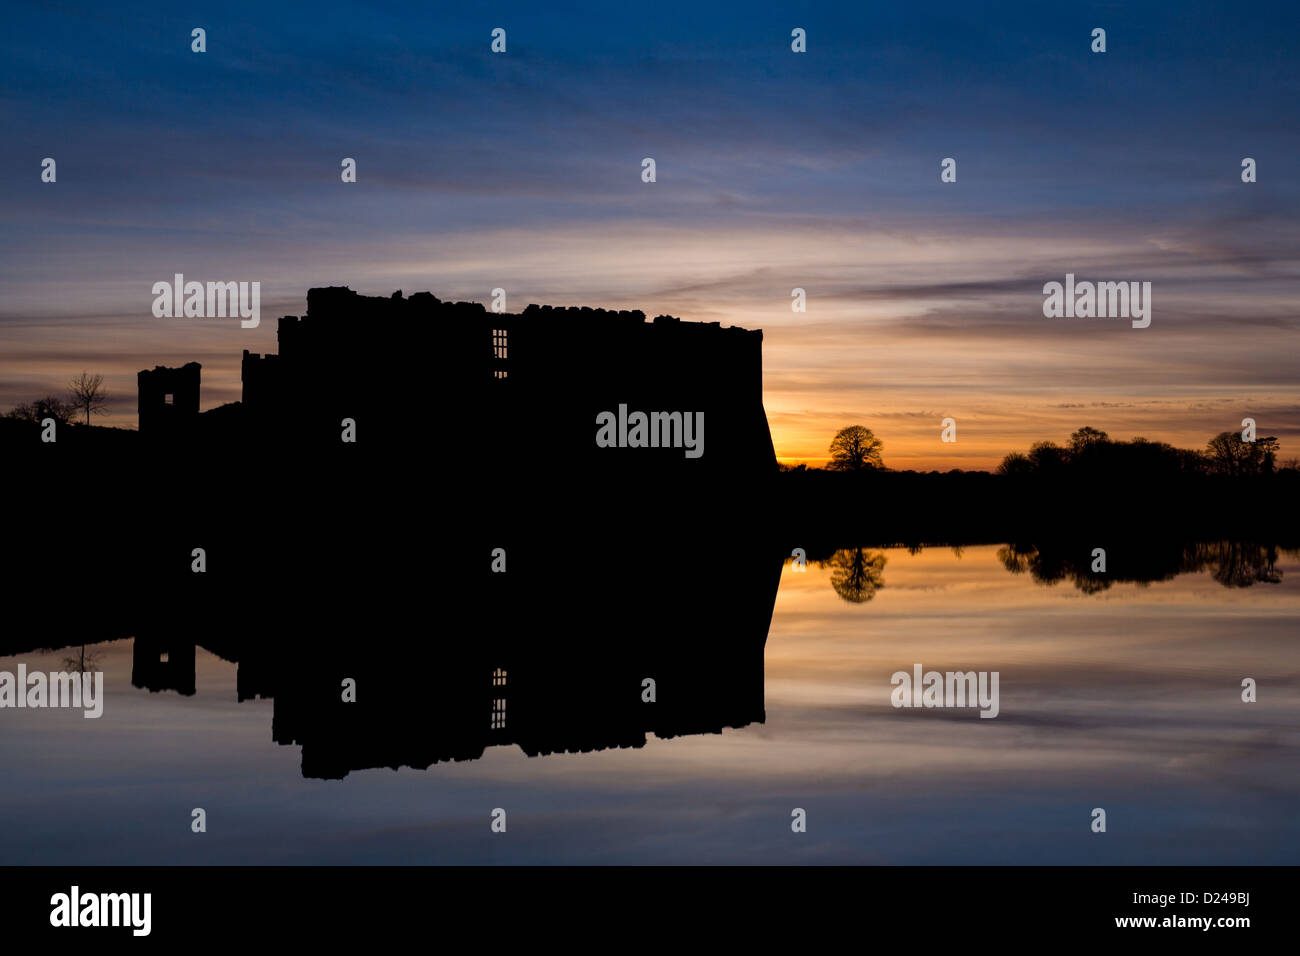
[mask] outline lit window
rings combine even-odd
[[[507,378],[507,371],[502,369],[494,370],[494,378],[499,379],[503,379]]]
[[[165,651],[160,653],[160,663],[168,663],[169,659],[169,653]]]
[[[491,729],[495,730],[500,729],[504,729],[506,724],[506,701],[503,699],[494,699],[491,723]]]
[[[166,393],[164,396],[164,403],[168,405],[174,405],[174,393]]]
[[[493,686],[505,686],[507,674],[505,670],[498,668],[494,670],[493,677]]]
[[[504,360],[508,358],[508,343],[507,330],[501,329],[494,329],[492,333],[493,347],[493,354],[496,359]]]

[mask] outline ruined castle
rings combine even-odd
[[[287,446],[337,447],[344,419],[353,421],[357,448],[432,451],[449,463],[518,465],[550,461],[585,464],[602,471],[671,476],[691,469],[714,476],[767,474],[775,469],[775,457],[762,401],[762,332],[660,316],[648,322],[643,312],[529,305],[522,313],[494,313],[477,303],[444,302],[427,292],[389,298],[362,296],[343,286],[309,289],[306,315],[279,318],[277,354],[243,353],[241,403],[198,413],[199,364],[139,372],[139,420],[142,437],[175,439],[191,432]],[[704,414],[708,452],[695,461],[666,448],[596,446],[597,418],[620,407]]]

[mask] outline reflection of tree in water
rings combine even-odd
[[[1072,566],[1070,550],[1054,548],[1046,545],[1041,549],[1031,545],[1013,544],[998,549],[997,557],[1009,572],[1017,574],[1029,573],[1036,582],[1047,585],[1052,585],[1068,577],[1079,583],[1077,570]],[[1102,577],[1100,586],[1094,590],[1102,590],[1111,583]],[[1086,576],[1090,579],[1094,577],[1089,572]]]
[[[1258,583],[1280,583],[1282,574],[1276,567],[1279,548],[1251,542],[1219,541],[1193,544],[1158,544],[1150,542],[1108,548],[1108,569],[1106,573],[1092,572],[1091,546],[1077,543],[1045,543],[1040,546],[1012,544],[999,548],[997,558],[1010,573],[1028,573],[1036,582],[1050,586],[1068,578],[1081,592],[1091,594],[1105,590],[1115,582],[1134,582],[1143,587],[1152,582],[1170,580],[1180,574],[1209,570],[1214,580],[1225,587],[1248,587]],[[1286,554],[1300,554],[1293,549],[1282,549]]]
[[[78,656],[63,658],[63,670],[70,672],[85,672],[94,670],[97,666],[99,661],[99,650],[92,650],[88,655],[85,644],[80,646],[80,651]]]
[[[1015,574],[1022,574],[1029,571],[1031,559],[1038,553],[1032,546],[1017,545],[1002,546],[997,552],[997,557],[1008,572]]]
[[[1271,546],[1265,547],[1253,542],[1222,541],[1205,544],[1191,545],[1189,549],[1191,560],[1196,561],[1197,571],[1209,565],[1213,579],[1225,587],[1249,587],[1256,583],[1280,583],[1282,573],[1276,569],[1277,549]]]
[[[882,552],[870,552],[860,548],[837,550],[831,557],[820,563],[831,570],[831,583],[837,594],[845,600],[855,603],[863,603],[872,599],[878,589],[884,586],[883,571],[887,558]]]
[[[1096,594],[1111,588],[1113,580],[1105,575],[1093,573],[1088,573],[1081,576],[1077,576],[1073,579],[1077,589],[1086,594]],[[1146,587],[1150,582],[1138,582],[1138,587]]]

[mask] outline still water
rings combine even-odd
[[[517,745],[486,746],[478,759],[434,763],[427,769],[352,769],[340,780],[307,776],[301,746],[272,741],[273,700],[238,698],[237,665],[200,647],[194,654],[194,694],[133,686],[133,640],[86,645],[86,667],[105,672],[104,715],[91,721],[78,710],[0,709],[0,864],[473,863],[1295,864],[1300,852],[1300,559],[1295,551],[1217,551],[1142,583],[1076,576],[1040,556],[983,546],[853,549],[782,568],[749,716],[719,733],[649,734],[643,746],[529,756]],[[923,670],[999,672],[997,718],[981,719],[975,708],[894,708],[890,675]],[[436,714],[438,655],[415,660],[397,653],[388,668],[395,693],[430,696],[427,713]],[[0,671],[63,671],[84,652],[79,646],[0,659]],[[359,635],[355,653],[383,655],[383,647]],[[207,832],[191,832],[192,809],[206,810]],[[1258,701],[1242,702],[1242,679],[1256,681]],[[1106,811],[1106,833],[1092,832],[1094,807]],[[791,830],[794,809],[805,811],[806,833]],[[584,718],[597,728],[604,717],[598,700]],[[506,832],[490,827],[497,807],[505,811]]]

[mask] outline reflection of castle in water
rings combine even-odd
[[[780,554],[745,547],[703,572],[686,565],[674,543],[643,541],[627,544],[599,565],[573,573],[544,548],[519,541],[507,551],[519,570],[480,578],[461,593],[466,606],[490,608],[492,613],[461,633],[415,637],[385,623],[383,607],[296,619],[292,639],[250,629],[203,626],[201,632],[170,639],[139,632],[134,642],[132,682],[137,688],[195,693],[195,645],[237,664],[238,698],[273,698],[272,739],[301,747],[304,776],[337,779],[355,770],[380,767],[424,768],[443,761],[479,759],[490,746],[517,745],[529,756],[643,746],[649,733],[665,739],[764,722],[763,652],[780,576]],[[344,701],[345,682],[354,682],[355,701]],[[594,554],[594,541],[581,550]]]
[[[508,552],[508,572],[492,573],[482,537],[443,567],[411,554],[372,556],[373,571],[364,576],[353,561],[331,577],[313,563],[306,574],[281,574],[274,607],[253,615],[230,594],[247,593],[273,579],[280,555],[258,568],[252,548],[205,576],[175,572],[139,598],[91,607],[76,603],[13,609],[16,626],[0,637],[0,655],[18,654],[39,647],[81,648],[63,667],[92,662],[98,642],[134,635],[132,684],[139,689],[195,695],[197,647],[237,664],[238,699],[272,698],[272,739],[301,748],[304,776],[335,779],[368,767],[427,767],[438,762],[477,759],[491,746],[518,745],[528,756],[642,746],[650,733],[662,738],[722,731],[764,721],[764,649],[786,552],[741,523],[718,535],[676,538],[678,529],[699,527],[696,515],[657,533],[576,537],[564,521],[525,534],[499,527],[489,537]],[[1109,580],[1143,583],[1206,570],[1225,588],[1280,581],[1279,553],[1297,557],[1297,550],[1247,542],[1171,543],[1152,538],[1110,549]],[[1009,571],[1029,573],[1038,582],[1088,582],[1086,541],[1002,547],[997,555]],[[864,549],[808,548],[808,559],[829,568],[839,596],[860,604],[883,585],[884,555]],[[355,681],[356,702],[343,701],[344,681]]]
[[[427,667],[408,667],[401,647],[390,648],[395,658],[356,666],[294,668],[290,662],[249,657],[238,661],[239,698],[273,697],[272,737],[277,743],[301,745],[303,774],[308,777],[339,778],[354,770],[388,766],[424,768],[438,762],[477,759],[491,746],[517,745],[529,756],[643,746],[649,732],[662,738],[722,731],[764,721],[763,636],[728,642],[702,653],[645,655],[640,661],[607,657],[581,667],[564,657],[498,655],[498,660],[469,656]],[[193,693],[193,644],[188,649],[189,669],[171,664],[175,690]],[[139,658],[153,656],[154,647],[137,641],[133,682],[144,671]],[[356,702],[344,702],[344,681],[356,681]],[[155,670],[150,689],[163,689]]]

